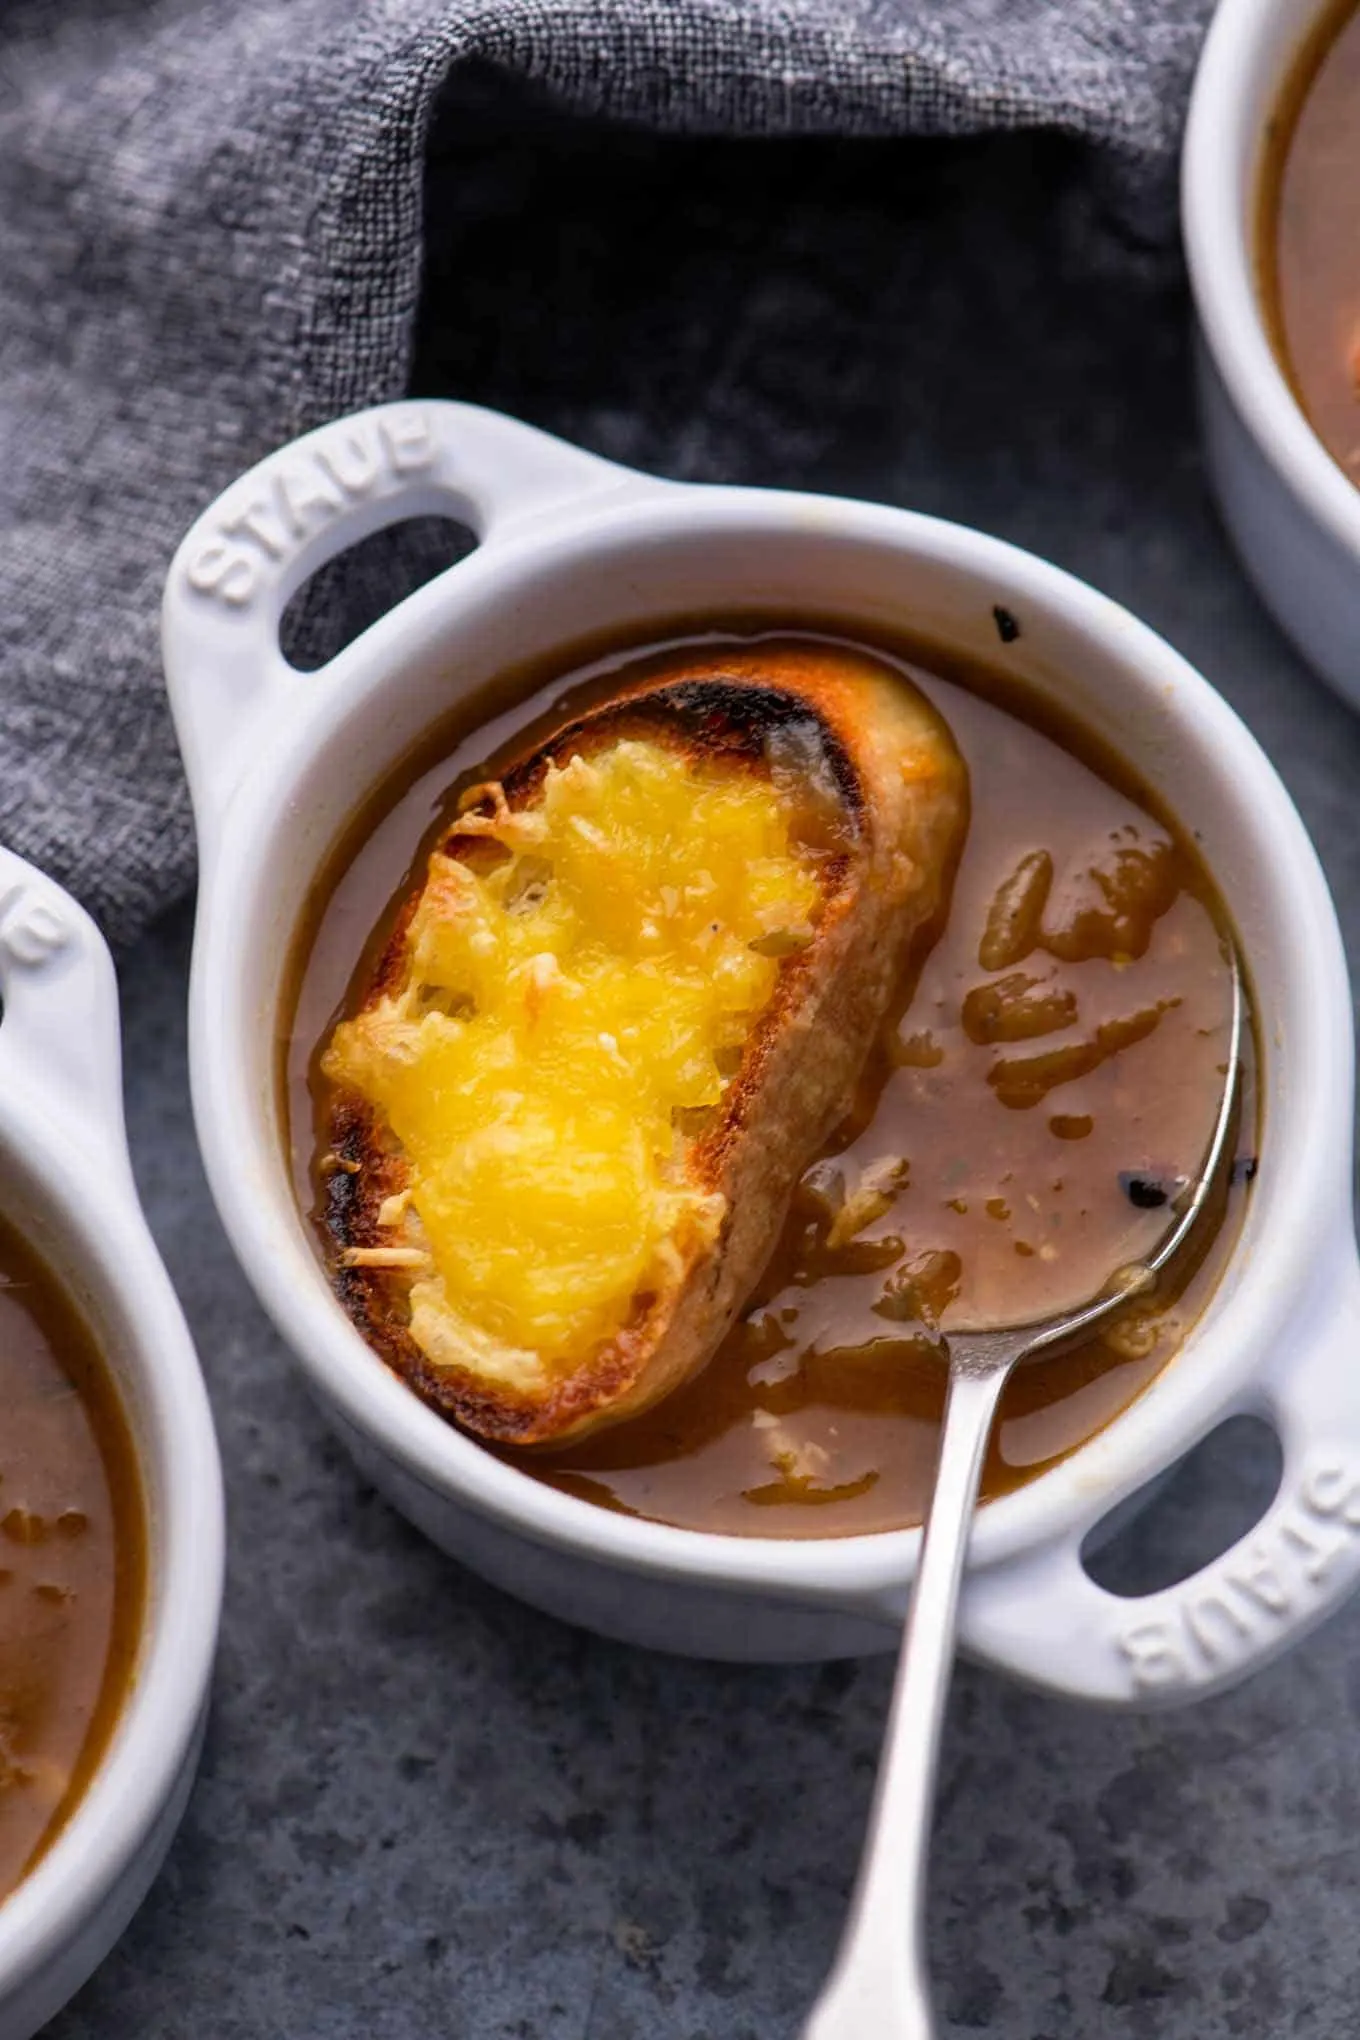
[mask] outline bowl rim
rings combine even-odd
[[[670,540],[833,531],[839,540],[888,547],[988,583],[993,597],[1051,612],[1198,721],[1207,754],[1233,758],[1235,780],[1259,801],[1257,829],[1277,860],[1287,855],[1299,893],[1288,931],[1292,962],[1309,988],[1293,1050],[1306,1054],[1307,1136],[1311,1168],[1292,1155],[1290,1181],[1298,1203],[1292,1254],[1283,1235],[1234,1284],[1222,1283],[1192,1342],[1216,1352],[1214,1367],[1173,1365],[1086,1447],[982,1512],[973,1544],[976,1564],[1005,1560],[1094,1520],[1225,1414],[1225,1388],[1260,1366],[1320,1248],[1343,1251],[1338,1186],[1349,1182],[1349,1137],[1336,1112],[1352,1081],[1349,994],[1333,907],[1310,839],[1268,760],[1232,710],[1164,640],[1118,605],[1047,561],[971,529],[889,506],[764,490],[647,482],[633,491],[538,519],[517,536],[501,536],[419,591],[332,662],[321,702],[305,689],[273,707],[269,751],[238,784],[207,829],[191,992],[191,1071],[199,1139],[221,1215],[245,1270],[316,1393],[418,1484],[538,1543],[629,1572],[692,1581],[813,1605],[881,1607],[915,1571],[919,1528],[832,1539],[738,1538],[625,1518],[526,1478],[447,1425],[381,1365],[324,1288],[313,1261],[308,1281],[265,1214],[284,1168],[249,1078],[243,1002],[227,990],[249,967],[251,895],[266,901],[271,847],[307,767],[393,670],[433,647],[474,600],[529,600],[536,573],[616,539],[622,547]]]
[[[1271,343],[1257,280],[1256,238],[1267,121],[1310,37],[1335,8],[1335,0],[1220,0],[1196,67],[1183,144],[1180,187],[1183,238],[1195,309],[1208,350],[1233,403],[1272,468],[1318,524],[1360,564],[1360,489],[1344,474],[1310,424]]]
[[[34,1180],[56,1219],[62,1253],[80,1283],[73,1299],[101,1348],[100,1306],[111,1302],[126,1329],[125,1371],[136,1379],[139,1409],[125,1408],[142,1486],[148,1563],[138,1648],[116,1724],[93,1775],[49,1848],[0,1905],[0,2003],[19,1993],[69,1948],[135,1867],[193,1754],[201,1728],[215,1655],[224,1575],[225,1535],[222,1477],[216,1437],[192,1337],[126,1170],[94,1171],[74,1141],[10,1086],[0,1092],[0,1148],[17,1176]],[[30,1237],[20,1212],[11,1220]]]

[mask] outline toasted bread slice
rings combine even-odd
[[[945,725],[923,697],[880,661],[827,646],[687,656],[566,726],[465,799],[399,920],[357,1011],[337,1027],[322,1059],[330,1144],[324,1213],[336,1293],[368,1342],[431,1404],[485,1438],[525,1444],[574,1438],[654,1404],[707,1363],[769,1258],[799,1175],[843,1115],[916,933],[940,910],[967,814],[967,775]]]

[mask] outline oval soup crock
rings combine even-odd
[[[1261,231],[1262,181],[1271,123],[1303,50],[1319,27],[1337,12],[1333,0],[1221,0],[1202,51],[1192,96],[1182,158],[1181,203],[1183,232],[1197,321],[1197,371],[1202,432],[1210,477],[1228,532],[1265,603],[1308,660],[1352,705],[1360,705],[1360,491],[1338,466],[1306,418],[1271,342],[1260,286],[1258,237]]]
[[[222,1594],[224,1527],[219,1461],[208,1403],[187,1326],[138,1204],[123,1123],[117,988],[109,952],[91,920],[61,889],[11,852],[0,852],[0,1208],[54,1275],[85,1321],[116,1387],[131,1435],[145,1504],[148,1564],[142,1631],[120,1717],[86,1791],[39,1862],[0,1907],[0,2040],[27,2040],[79,1988],[125,1927],[158,1870],[185,1807],[201,1744]]]
[[[330,851],[372,791],[425,734],[494,677],[608,634],[620,642],[682,617],[813,618],[865,638],[906,634],[996,663],[998,604],[1019,624],[1003,652],[1012,669],[1119,751],[1197,835],[1238,931],[1259,1014],[1264,1104],[1260,1168],[1230,1267],[1180,1354],[1145,1395],[1083,1449],[979,1513],[961,1616],[964,1648],[1041,1686],[1106,1705],[1171,1703],[1229,1683],[1318,1622],[1360,1575],[1360,1374],[1352,1365],[1360,1292],[1350,1204],[1352,1056],[1349,992],[1335,916],[1315,854],[1278,777],[1232,710],[1164,642],[1103,596],[1032,556],[959,526],[881,506],[763,490],[664,483],[615,466],[497,414],[454,403],[403,402],[320,428],[242,477],[199,519],[174,560],[163,605],[165,668],[201,833],[202,873],[191,995],[191,1057],[196,1118],[212,1189],[241,1262],[328,1416],[372,1481],[443,1548],[527,1601],[600,1632],[671,1650],[748,1659],[816,1658],[892,1647],[917,1561],[919,1530],[809,1541],[711,1535],[632,1518],[556,1491],[492,1455],[426,1407],[369,1350],[331,1293],[292,1187],[275,1064],[281,1012],[297,931]],[[1280,1493],[1250,1536],[1179,1586],[1133,1601],[1107,1594],[1084,1571],[1080,1551],[1094,1529],[1227,1416],[1246,1410],[1273,1423],[1285,1453]],[[320,564],[386,524],[430,512],[463,520],[480,540],[473,554],[410,596],[315,674],[292,670],[278,646],[284,606]]]

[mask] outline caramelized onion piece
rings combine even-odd
[[[1047,980],[1016,972],[970,990],[963,1002],[961,1017],[965,1033],[977,1045],[1025,1040],[1060,1031],[1076,1023],[1078,1016],[1076,994]]]
[[[1046,849],[1029,852],[997,890],[989,909],[978,953],[979,964],[987,971],[1002,971],[1020,962],[1036,946],[1040,935],[1042,918],[1054,878],[1053,858]]]
[[[1152,1033],[1169,1007],[1179,1001],[1164,1001],[1139,1012],[1100,1024],[1091,1038],[1031,1057],[999,1060],[988,1072],[987,1079],[1001,1104],[1013,1109],[1027,1109],[1041,1103],[1052,1089],[1092,1073],[1105,1062]]]

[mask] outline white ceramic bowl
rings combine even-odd
[[[1221,0],[1202,52],[1190,108],[1182,165],[1183,231],[1199,325],[1198,372],[1202,426],[1209,468],[1226,525],[1262,597],[1306,657],[1349,701],[1360,705],[1360,492],[1335,463],[1302,412],[1270,344],[1257,285],[1256,237],[1266,125],[1309,34],[1328,12],[1332,0]]]
[[[126,1925],[155,1875],[184,1809],[201,1741],[222,1592],[223,1512],[219,1462],[208,1405],[187,1327],[138,1205],[123,1127],[117,991],[109,953],[90,919],[54,884],[7,850],[0,852],[0,1208],[53,1271],[86,1320],[121,1395],[141,1474],[148,1521],[147,1602],[139,1651],[122,1715],[88,1789],[51,1849],[0,1908],[0,2040],[27,2040],[86,1979]]]
[[[1349,990],[1334,913],[1313,849],[1271,765],[1230,709],[1167,645],[1104,597],[1029,555],[954,525],[873,505],[762,491],[669,484],[624,471],[498,415],[455,404],[403,403],[326,426],[259,465],[204,514],[173,561],[163,610],[166,671],[198,817],[203,867],[190,1007],[196,1120],[215,1196],[242,1263],[331,1419],[375,1484],[444,1548],[527,1600],[600,1631],[672,1649],[743,1658],[810,1658],[890,1647],[904,1610],[919,1532],[801,1541],[725,1538],[633,1520],[554,1491],[491,1456],[427,1408],[375,1359],[331,1294],[295,1204],[278,1116],[275,1058],[282,982],[304,902],[329,848],[370,790],[433,722],[491,675],[604,630],[642,635],[659,619],[733,614],[840,619],[851,632],[912,632],[1011,665],[1114,745],[1196,830],[1239,930],[1259,1009],[1265,1107],[1261,1168],[1231,1267],[1177,1362],[1101,1436],[1027,1487],[981,1511],[961,1613],[964,1647],[1043,1686],[1111,1705],[1173,1700],[1228,1683],[1322,1618],[1360,1575],[1360,1283],[1350,1209],[1352,1054]],[[1279,1496],[1250,1537],[1183,1585],[1137,1602],[1111,1597],[1081,1567],[1087,1533],[1231,1412],[1260,1411],[1279,1429],[1286,1463]],[[314,675],[291,670],[277,644],[283,606],[322,561],[387,523],[431,511],[463,518],[481,537],[477,551],[416,593]],[[993,604],[1012,611],[1022,635],[1000,653]]]

